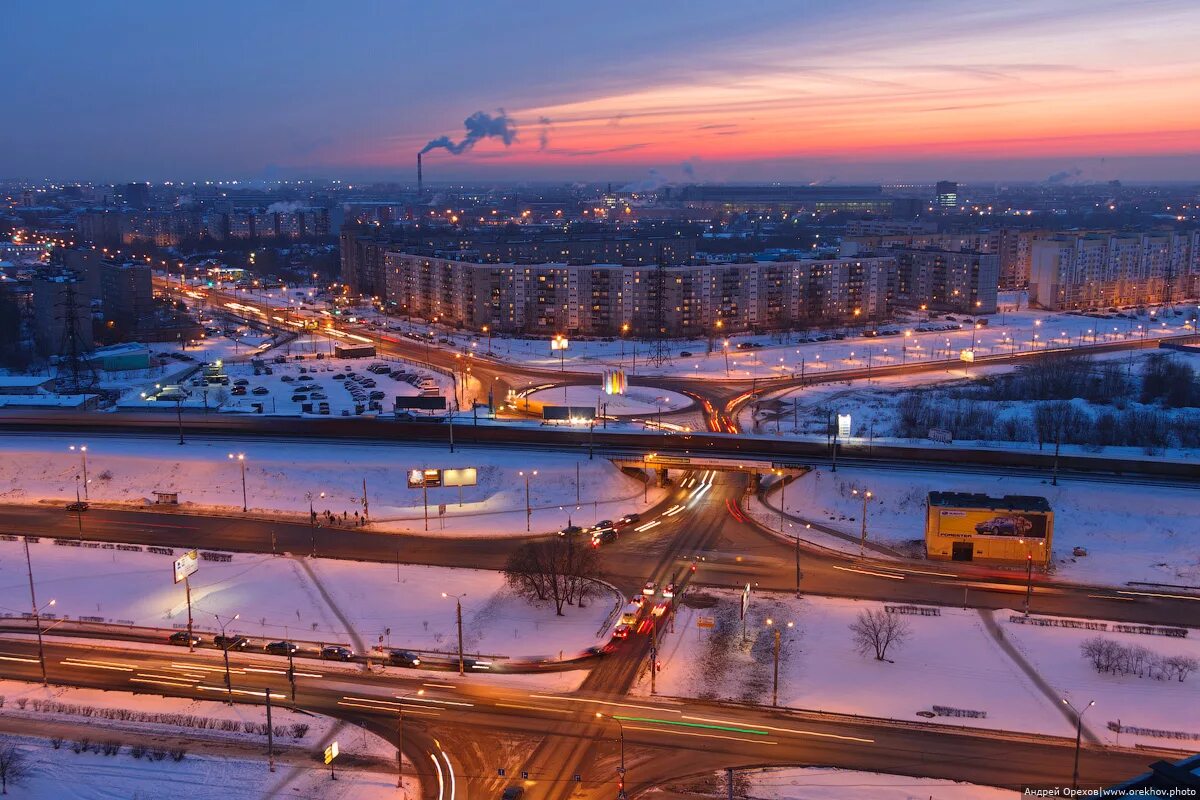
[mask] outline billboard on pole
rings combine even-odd
[[[747,583],[744,588],[741,599],[740,618],[744,620],[748,611],[749,602],[750,598],[751,584]]]
[[[198,550],[192,550],[185,553],[174,562],[174,583],[178,583],[197,571],[198,567]]]

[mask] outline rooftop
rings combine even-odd
[[[1046,498],[1035,496],[1007,495],[1000,497],[993,497],[980,493],[948,492],[929,492],[928,501],[929,506],[980,508],[995,510],[1038,512],[1050,512],[1051,508]]]

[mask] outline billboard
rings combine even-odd
[[[407,484],[408,488],[433,488],[442,486],[442,471],[437,469],[412,469],[407,472]]]
[[[938,508],[938,532],[940,536],[983,537],[1045,539],[1047,535],[1047,515],[1042,513],[1001,509],[962,509]]]
[[[852,418],[850,414],[843,414],[839,413],[837,416],[837,434],[839,438],[848,438],[851,436],[852,422]]]
[[[197,571],[198,567],[198,554],[197,550],[192,550],[185,553],[179,558],[174,561],[174,583],[178,583],[184,580],[189,576]]]
[[[442,485],[447,487],[462,486],[474,486],[477,482],[477,468],[463,468],[461,469],[446,469],[442,470]]]
[[[603,373],[602,382],[602,389],[606,395],[621,395],[625,394],[628,384],[624,370],[610,370]]]
[[[578,423],[585,423],[593,421],[596,416],[595,407],[543,405],[543,420],[552,421]]]
[[[435,396],[395,396],[394,401],[394,408],[398,410],[408,409],[425,410],[445,410],[447,406],[446,397],[439,395]]]

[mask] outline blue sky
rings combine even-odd
[[[434,137],[463,138],[463,120],[478,111],[497,117],[502,108],[517,129],[514,142],[485,139],[459,156],[438,149],[425,158],[431,179],[634,179],[650,170],[707,180],[804,180],[1033,179],[1074,168],[1090,179],[1200,179],[1200,3],[1045,0],[1041,2],[758,2],[436,3],[204,2],[41,3],[12,0],[5,5],[6,41],[0,60],[10,85],[8,121],[0,127],[0,176],[100,179],[194,179],[268,176],[410,179],[416,151]]]

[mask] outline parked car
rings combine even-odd
[[[326,660],[349,661],[353,659],[354,655],[352,650],[342,646],[330,645],[322,648],[321,653],[321,658]]]
[[[213,642],[216,647],[226,650],[245,650],[250,644],[249,640],[244,636],[232,635],[218,635],[214,637]]]
[[[269,394],[269,389],[260,385],[259,387],[255,387],[252,391],[252,394],[259,396],[265,395]]]
[[[266,644],[263,649],[267,653],[277,655],[293,655],[299,651],[299,647],[291,642],[285,641],[277,641]]]
[[[65,508],[70,512],[81,512],[89,510],[89,504],[84,501],[76,501],[67,504]]]
[[[413,667],[419,667],[421,663],[420,657],[416,654],[412,652],[404,650],[392,650],[388,652],[387,663],[394,666]]]
[[[173,645],[184,646],[188,646],[189,642],[189,636],[187,630],[182,630],[172,633],[168,638],[168,643]],[[202,643],[202,638],[194,634],[191,637],[191,644],[196,647]]]

